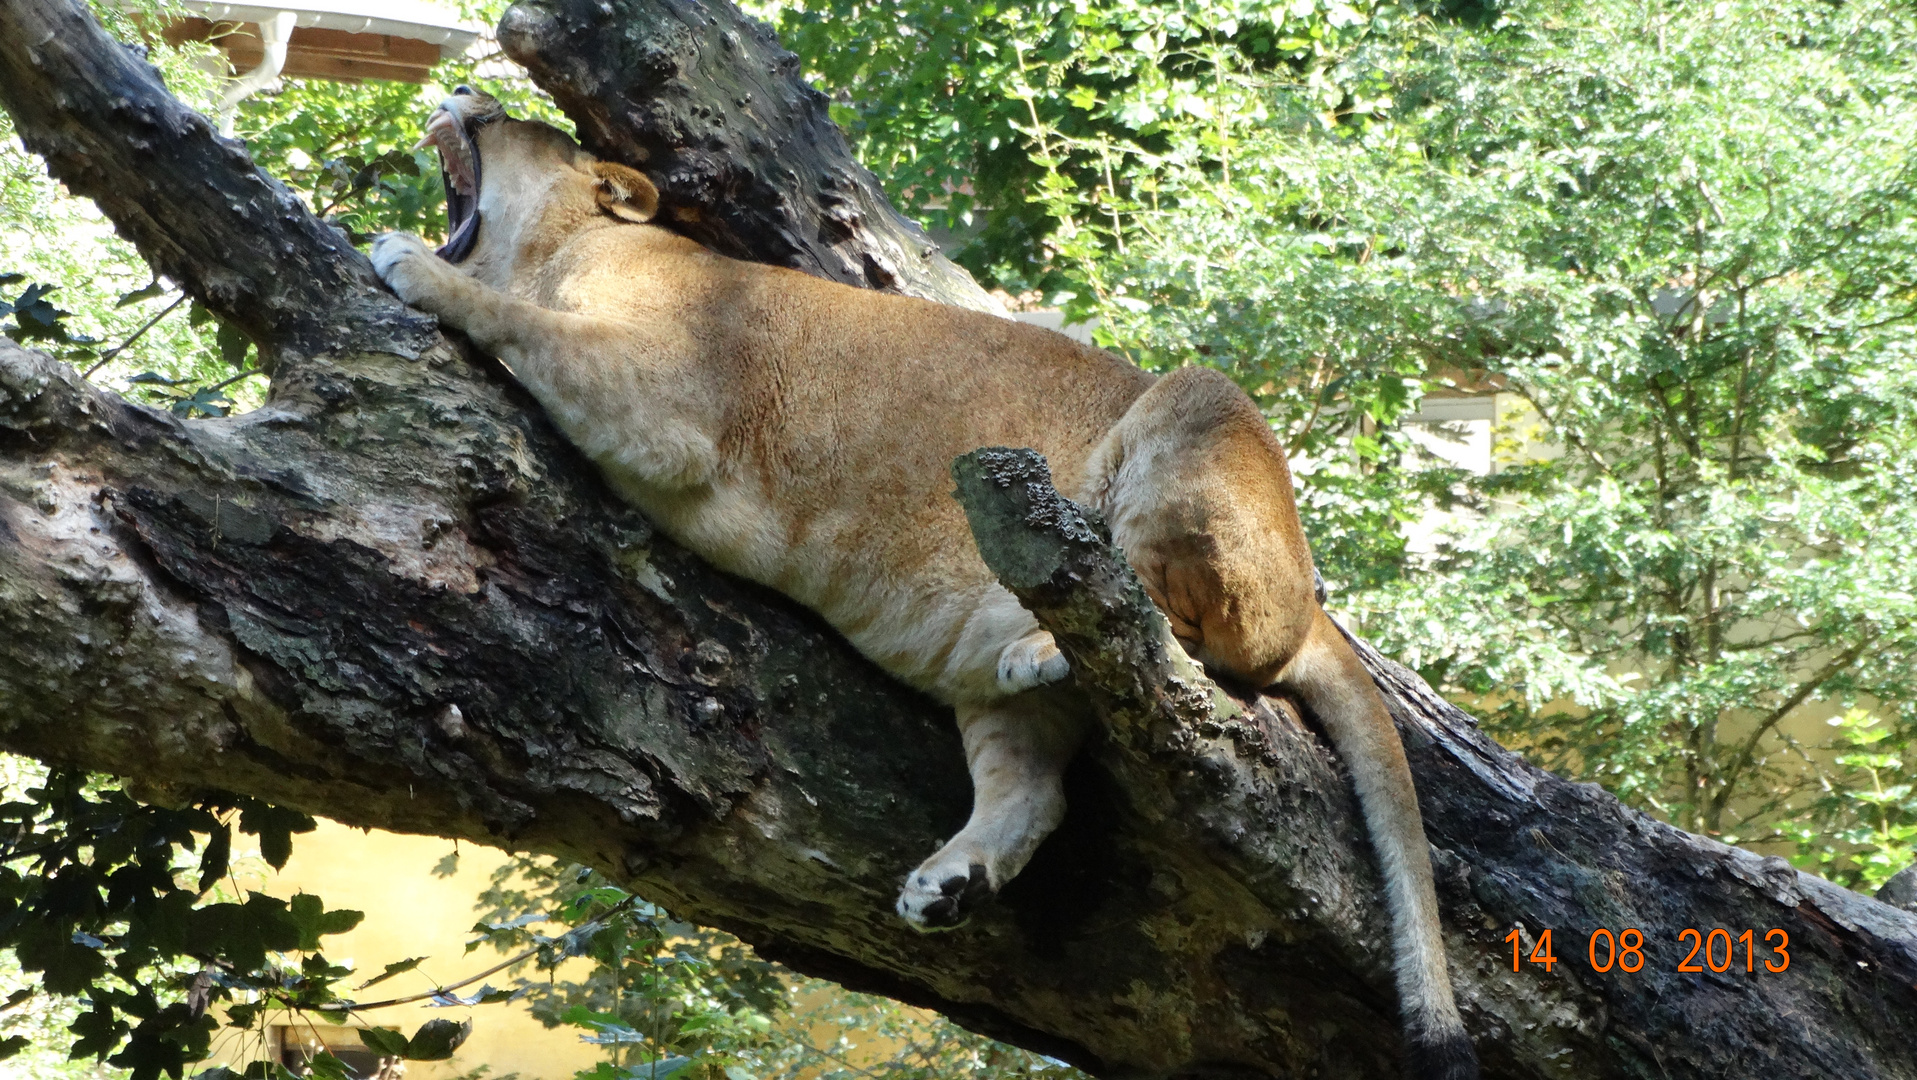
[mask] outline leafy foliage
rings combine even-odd
[[[270,1001],[282,1007],[313,1007],[333,1001],[330,982],[346,974],[317,952],[321,937],[350,929],[360,921],[359,912],[327,910],[315,896],[296,896],[290,903],[255,893],[226,899],[217,888],[227,876],[235,831],[256,837],[269,863],[283,865],[294,833],[312,829],[312,819],[241,796],[205,792],[176,807],[145,805],[118,788],[57,770],[0,805],[0,943],[49,994],[84,1000],[86,1007],[71,1021],[72,1056],[109,1060],[139,1080],[166,1074],[179,1077],[185,1065],[204,1056],[216,1023],[208,1007],[230,1001],[229,1022],[243,1028]],[[296,966],[284,963],[277,954],[299,950],[308,953]],[[182,858],[197,851],[196,867]]]
[[[32,1007],[50,997],[71,1002],[70,1007],[38,1008],[35,1027],[0,1037],[0,1061],[36,1043],[36,1075],[56,1069],[73,1077],[110,1075],[103,1070],[63,1069],[45,1058],[45,1042],[67,1043],[72,1059],[91,1058],[134,1080],[167,1075],[177,1078],[208,1053],[216,1033],[263,1044],[267,1024],[295,1015],[333,1024],[391,1005],[430,999],[434,1005],[470,1006],[511,1000],[519,995],[485,986],[464,997],[449,987],[384,1001],[366,1001],[363,991],[418,967],[422,957],[396,962],[371,979],[360,980],[349,964],[334,964],[321,951],[325,939],[359,926],[361,912],[328,908],[317,896],[299,892],[286,901],[240,888],[234,875],[235,833],[254,838],[259,860],[276,869],[287,863],[294,835],[313,829],[312,818],[243,796],[204,791],[167,807],[141,803],[113,784],[33,767],[22,759],[0,758],[11,800],[0,804],[0,948],[18,960],[21,977],[5,1008]],[[448,1060],[472,1031],[472,1022],[433,1019],[409,1035],[389,1028],[359,1027],[364,1044],[391,1063]],[[262,1058],[239,1069],[216,1067],[193,1074],[205,1080],[296,1080],[286,1065]],[[323,1051],[306,1061],[297,1075],[352,1080],[348,1068]],[[579,953],[605,926],[597,921],[577,927],[555,947]]]
[[[1832,787],[1832,795],[1856,822],[1837,838],[1853,847],[1852,859],[1858,877],[1869,884],[1880,884],[1917,862],[1917,783],[1912,783],[1912,771],[1906,765],[1908,749],[1893,753],[1895,730],[1865,710],[1854,708],[1827,723],[1839,730],[1839,744],[1847,751],[1835,757],[1836,765],[1852,774]]]
[[[25,284],[38,291],[39,304],[15,311],[5,334],[120,381],[145,369],[168,379],[216,383],[240,370],[222,359],[214,338],[217,326],[172,317],[185,301],[168,283],[159,282],[131,246],[118,238],[92,202],[73,198],[47,176],[44,167],[18,143],[10,118],[0,111],[0,278],[20,278],[0,285],[1,299],[17,310],[23,300],[11,290]],[[204,46],[177,50],[160,47],[150,53],[173,90],[191,103],[208,104],[213,98],[213,80],[195,64]],[[141,40],[140,19],[158,9],[153,0],[132,0],[96,6],[96,16],[122,40]],[[179,395],[116,382],[135,396],[170,406]],[[259,390],[253,384],[238,390],[249,404]]]
[[[1318,91],[1322,109],[1338,108],[1345,90],[1323,74],[1350,42],[1373,32],[1374,21],[1340,0],[1210,0],[1169,3],[1150,0],[1047,0],[1027,6],[980,0],[950,3],[921,0],[791,0],[759,7],[834,100],[833,114],[900,206],[959,242],[956,257],[984,281],[1019,292],[1067,283],[1045,257],[1045,240],[1060,223],[1040,196],[1062,188],[1092,195],[1113,180],[1108,159],[1057,156],[1050,147],[1059,138],[1093,146],[1117,139],[1151,140],[1200,120],[1220,119],[1200,82],[1220,73],[1218,64],[1302,81]]]
[[[7,336],[19,342],[41,341],[64,342],[73,340],[61,322],[72,313],[58,309],[44,298],[55,287],[37,283],[29,285],[11,301],[0,300],[0,316],[11,315],[15,321],[15,326],[7,331]],[[24,274],[0,274],[0,286],[16,285],[24,281]]]
[[[1917,618],[1910,461],[1917,442],[1916,236],[1912,232],[1912,65],[1897,48],[1913,27],[1900,7],[1807,5],[1677,9],[1640,22],[1609,6],[1515,8],[1496,34],[1438,34],[1400,79],[1420,111],[1394,134],[1423,145],[1407,226],[1447,240],[1422,258],[1428,311],[1462,310],[1432,339],[1437,367],[1492,366],[1564,454],[1512,468],[1478,486],[1500,508],[1457,536],[1430,573],[1367,600],[1372,624],[1459,691],[1478,696],[1498,732],[1689,827],[1735,840],[1789,842],[1845,879],[1870,885],[1888,874],[1844,859],[1830,833],[1858,836],[1842,763],[1798,734],[1820,703],[1864,708],[1888,719],[1886,749],[1906,748],[1917,725]],[[1567,666],[1581,707],[1545,712]],[[1459,613],[1434,640],[1426,625],[1438,610]],[[1542,638],[1557,655],[1540,663],[1526,655]]]

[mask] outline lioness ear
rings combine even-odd
[[[599,206],[612,215],[626,221],[642,223],[652,220],[658,205],[658,191],[646,176],[634,169],[620,164],[600,161],[592,164],[592,170],[597,177],[596,196]]]

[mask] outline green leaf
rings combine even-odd
[[[91,987],[94,981],[104,975],[108,968],[107,960],[98,950],[72,940],[70,932],[63,936],[61,924],[49,923],[24,934],[15,949],[23,970],[42,973],[42,984],[49,992],[65,995],[78,995]]]
[[[177,415],[190,418],[195,416],[212,417],[225,416],[233,402],[223,392],[209,387],[199,389],[192,394],[178,399],[171,404],[170,410]],[[290,838],[286,852],[290,855]],[[265,844],[264,838],[261,844],[264,852]]]
[[[218,880],[226,874],[229,866],[231,845],[231,827],[223,824],[211,834],[207,847],[201,858],[197,892],[203,895],[208,892]]]
[[[561,1022],[580,1027],[596,1029],[603,1029],[609,1026],[623,1026],[621,1019],[616,1014],[597,1012],[582,1004],[573,1004],[560,1015]]]
[[[388,1028],[369,1027],[357,1029],[357,1034],[362,1043],[369,1048],[386,1057],[406,1058],[409,1043],[407,1039],[400,1031]]]
[[[322,1051],[305,1062],[305,1076],[319,1080],[359,1080],[342,1061],[329,1052]]]
[[[160,295],[166,290],[158,278],[145,287],[122,295],[115,304],[115,308],[122,308]]]
[[[320,947],[320,937],[349,931],[364,919],[364,913],[346,909],[325,910],[320,897],[300,891],[290,900],[288,912],[293,923],[298,929],[298,949],[309,952]]]
[[[497,922],[482,921],[474,924],[472,930],[485,936],[468,943],[467,951],[471,952],[477,945],[490,939],[501,938],[511,941],[519,937],[518,931],[531,924],[550,920],[550,916],[542,912],[532,911],[523,914],[509,921]]]
[[[262,893],[250,892],[242,909],[252,920],[262,943],[267,950],[286,951],[297,948],[300,938],[298,925],[291,919],[286,902]]]
[[[245,1029],[251,1028],[261,1012],[269,1007],[267,1002],[262,1002],[231,1004],[226,1007],[227,1027]]]
[[[163,896],[156,903],[146,907],[142,919],[134,924],[152,947],[169,953],[184,954],[191,948],[187,927],[197,896],[192,890],[177,888]]]
[[[250,798],[241,798],[240,831],[259,837],[262,857],[275,869],[283,869],[291,852],[291,834],[312,832],[317,826],[312,817],[300,812],[281,808]]]
[[[9,306],[16,322],[16,339],[22,341],[41,340],[63,342],[68,340],[67,332],[60,322],[72,314],[56,307],[43,298],[56,287],[43,284],[34,284],[27,287]]]
[[[216,336],[217,347],[223,361],[236,370],[243,368],[245,360],[252,343],[244,331],[233,323],[221,321]]]
[[[130,1029],[130,1025],[117,1018],[111,1005],[102,999],[96,999],[91,1009],[81,1014],[69,1025],[68,1030],[78,1037],[68,1052],[73,1059],[91,1056],[102,1059],[115,1048]]]
[[[243,904],[225,903],[208,905],[192,910],[185,919],[186,934],[195,956],[224,957],[241,974],[253,973],[265,965],[268,951],[289,951],[298,947],[301,939],[300,931],[283,901],[255,892]]]
[[[387,980],[397,975],[415,970],[427,957],[410,958],[385,965],[382,973],[358,985],[356,990],[364,990]]]
[[[15,1055],[30,1045],[30,1041],[25,1035],[14,1035],[0,1041],[0,1061],[3,1061]]]
[[[471,1021],[455,1022],[444,1019],[434,1019],[423,1024],[408,1042],[405,1055],[408,1060],[429,1061],[448,1059],[470,1034],[472,1029]]]
[[[311,951],[319,948],[319,936],[318,925],[324,913],[324,905],[320,897],[298,891],[289,901],[288,912],[299,933],[298,948],[304,951]]]
[[[310,979],[309,989],[315,992],[322,992],[322,984],[329,986],[333,982],[350,976],[356,972],[351,965],[336,965],[327,960],[323,953],[311,952],[300,961],[300,973]],[[330,994],[330,989],[323,992]]]
[[[186,1064],[204,1057],[210,1045],[209,1037],[215,1025],[214,1017],[206,1015],[195,1018],[183,1002],[159,1008],[147,988],[133,999],[140,1006],[137,1010],[132,1002],[125,1005],[129,1012],[149,1013],[133,1031],[120,1052],[109,1058],[107,1063],[130,1069],[135,1080],[156,1079],[163,1072],[175,1077],[180,1075]]]

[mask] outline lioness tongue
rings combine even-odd
[[[436,250],[436,254],[447,261],[456,263],[461,261],[470,254],[476,239],[478,224],[477,214],[468,217],[445,243]]]

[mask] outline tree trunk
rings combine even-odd
[[[1288,701],[1230,699],[1162,646],[1162,627],[1107,544],[1016,454],[961,475],[984,553],[1065,647],[1108,728],[1069,775],[1070,816],[1001,898],[961,931],[921,937],[890,912],[901,876],[965,819],[969,789],[949,714],[873,669],[815,617],[768,591],[715,573],[617,501],[506,376],[385,294],[360,255],[161,87],[151,68],[103,36],[75,0],[0,0],[0,102],[55,175],[102,207],[159,269],[256,337],[275,374],[267,406],[236,418],[186,421],[98,392],[51,358],[0,342],[0,747],[131,778],[154,795],[214,785],[352,823],[548,851],[593,864],[685,917],[727,928],[792,967],[938,1009],[974,1028],[1113,1076],[1393,1076],[1398,1032],[1376,872],[1338,762]],[[1409,672],[1365,649],[1406,741],[1432,839],[1450,958],[1465,1017],[1490,1077],[1917,1077],[1917,917],[1655,821],[1501,751]],[[903,266],[889,241],[818,229],[835,205],[806,176],[859,176],[840,143],[804,137],[821,119],[787,63],[731,9],[672,0],[567,1],[515,7],[501,34],[612,157],[701,163],[661,185],[732,251],[855,279],[867,255]],[[1594,971],[1587,949],[1595,929],[1643,932],[1642,969]],[[1684,928],[1729,930],[1735,965],[1715,972],[1700,948],[1687,972]],[[679,109],[737,133],[754,101],[805,106],[753,113],[756,135],[714,140],[672,120]],[[953,273],[934,262],[888,284],[936,295]],[[1525,956],[1549,929],[1558,963],[1512,967],[1514,927]],[[1770,929],[1789,933],[1787,970],[1768,946]],[[803,144],[809,173],[773,152]],[[746,72],[768,86],[741,105]]]

